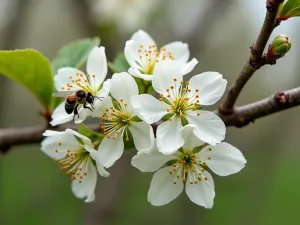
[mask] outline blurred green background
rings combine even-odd
[[[258,120],[243,128],[229,127],[225,140],[241,149],[248,162],[245,168],[240,173],[227,177],[215,177],[216,195],[214,208],[208,210],[191,203],[184,194],[170,204],[162,207],[154,207],[147,202],[147,194],[152,174],[143,174],[130,166],[131,153],[127,153],[110,171],[112,177],[105,179],[100,178],[97,186],[96,201],[90,204],[86,204],[75,198],[71,192],[69,179],[60,171],[56,163],[42,154],[38,144],[14,147],[6,155],[0,155],[0,225],[82,225],[110,224],[115,225],[150,224],[161,224],[242,225],[260,224],[265,225],[299,224],[300,194],[299,144],[300,116],[300,107]],[[123,51],[125,41],[129,39],[133,32],[141,28],[150,33],[159,45],[179,40],[189,42],[192,57],[196,57],[199,62],[193,74],[208,71],[219,71],[231,83],[242,67],[249,54],[249,48],[257,36],[264,18],[265,10],[265,0],[243,1],[239,0],[85,0],[0,0],[0,49],[33,48],[38,49],[51,60],[62,45],[81,37],[100,36],[110,62],[118,52]],[[300,52],[299,18],[284,22],[276,29],[272,37],[282,33],[290,36],[293,42],[292,50],[274,66],[267,66],[259,70],[247,85],[238,102],[239,105],[256,101],[278,91],[300,86],[299,60]],[[27,90],[5,78],[0,76],[0,128],[41,124],[45,122],[37,115],[41,107]]]

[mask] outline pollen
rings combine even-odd
[[[175,173],[175,178],[173,181],[177,182],[177,179],[181,178],[180,180],[184,183],[188,182],[190,184],[196,184],[201,181],[207,179],[204,175],[203,177],[204,168],[202,167],[202,163],[200,159],[199,160],[199,155],[192,152],[192,151],[182,150],[185,152],[179,152],[177,156],[178,157],[176,163],[173,163],[171,172]]]

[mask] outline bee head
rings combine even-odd
[[[89,91],[86,97],[86,101],[91,104],[93,104],[94,101],[94,97]]]

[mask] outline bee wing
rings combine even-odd
[[[74,93],[74,91],[62,91],[54,93],[53,92],[53,96],[56,97],[62,97],[66,98]]]

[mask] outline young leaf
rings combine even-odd
[[[100,133],[92,130],[87,127],[82,123],[78,125],[78,132],[83,135],[91,139],[93,142],[96,141],[102,140],[104,135],[102,134],[104,133]],[[100,125],[99,126],[100,128]]]
[[[286,20],[291,17],[295,17],[300,16],[300,0],[288,0],[281,5],[279,9],[278,18],[280,20]]]
[[[52,73],[49,61],[42,54],[35,50],[29,49],[24,50],[6,51],[0,51],[0,73],[4,75],[14,81],[19,83],[32,92],[46,109],[47,111],[50,105],[53,89],[53,80]]]
[[[84,64],[87,59],[89,54],[94,47],[100,45],[100,40],[97,36],[93,38],[88,38],[76,41],[69,44],[65,46],[59,51],[57,55],[52,62],[52,67],[54,75],[55,75],[58,69],[64,67],[70,67],[79,68]]]
[[[119,53],[111,64],[111,62],[108,63],[108,67],[113,71],[111,72],[118,73],[123,72],[127,72],[130,66],[129,65],[126,59],[124,54],[123,53]]]

